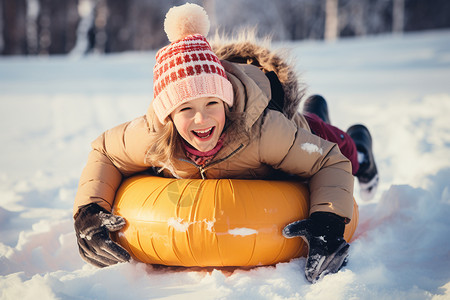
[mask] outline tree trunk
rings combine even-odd
[[[393,0],[393,18],[392,31],[395,33],[402,33],[404,30],[404,19],[405,1],[403,0]]]
[[[215,4],[215,0],[203,0],[203,6],[207,13],[209,17],[210,23],[210,32],[209,30],[210,35],[214,35],[217,27],[216,11]]]
[[[338,0],[326,0],[326,6],[325,8],[326,12],[325,29],[325,33],[324,35],[326,40],[336,40],[338,36]]]
[[[105,46],[105,53],[118,52],[122,52],[130,49],[130,41],[133,33],[131,32],[128,25],[129,15],[129,10],[130,6],[135,5],[134,1],[112,0],[107,0],[108,14],[107,19],[107,23],[105,29],[107,38]]]
[[[20,55],[27,54],[26,21],[26,0],[2,0],[2,7],[3,31],[3,35],[4,45],[3,49],[2,54],[7,55]]]
[[[59,0],[40,0],[40,9],[38,19],[39,52],[41,54],[62,54],[67,53],[75,46],[76,38],[76,32],[79,20],[78,9],[77,11],[78,0],[67,0],[63,1]]]

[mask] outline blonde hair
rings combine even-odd
[[[176,151],[181,148],[180,141],[181,136],[179,136],[178,132],[171,118],[168,118],[166,124],[161,127],[157,130],[150,133],[153,135],[154,141],[149,149],[148,148],[146,159],[153,164],[164,165],[173,161],[175,157]]]

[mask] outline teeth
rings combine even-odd
[[[194,132],[199,133],[205,133],[209,132],[212,128],[208,128],[210,129],[202,130],[197,130]]]
[[[203,130],[193,130],[193,133],[200,138],[205,139],[209,137],[212,133],[213,127],[210,127],[210,128]]]

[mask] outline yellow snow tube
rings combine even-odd
[[[115,214],[123,216],[127,222],[126,227],[113,235],[114,240],[123,246],[136,260],[147,263],[175,266],[194,266],[207,267],[272,265],[306,255],[307,247],[301,238],[288,239],[282,236],[282,230],[288,223],[308,217],[309,203],[309,193],[306,185],[297,182],[256,180],[219,179],[175,179],[150,176],[136,176],[128,179],[123,182],[117,193],[113,209]],[[345,240],[350,241],[356,229],[358,221],[358,207],[354,201],[353,216],[345,231]]]

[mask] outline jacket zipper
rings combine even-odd
[[[224,161],[229,158],[233,155],[235,154],[243,148],[244,144],[239,144],[241,145],[232,152],[230,154],[223,158],[212,162],[204,166],[200,166],[194,163],[193,161],[184,159],[178,159],[180,160],[191,164],[198,168],[202,179],[206,179],[206,177],[205,173],[207,170],[209,168],[214,165]]]

